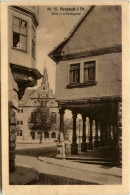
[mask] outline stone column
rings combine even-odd
[[[98,120],[95,120],[96,128],[96,134],[95,138],[94,147],[97,148],[99,147],[98,136]]]
[[[87,150],[86,136],[86,116],[84,115],[82,115],[83,125],[83,133],[82,137],[81,150],[82,152],[86,152]]]
[[[76,123],[77,113],[73,111],[72,113],[73,117],[73,137],[71,147],[71,154],[78,154],[78,144],[76,143],[77,139],[76,132]]]
[[[108,139],[107,126],[106,121],[104,124],[104,134],[105,132],[104,139],[104,145],[108,145]]]
[[[104,137],[103,139],[104,133],[104,126],[102,120],[101,123],[101,127],[100,125],[101,131],[100,142],[100,146],[103,147],[104,145]]]
[[[109,131],[108,132],[108,138],[109,136],[108,142],[110,146],[111,144],[111,139],[112,141],[111,134],[111,125],[109,123],[108,128]]]
[[[91,150],[93,149],[92,134],[92,129],[93,119],[89,118],[90,128],[90,133],[89,142],[87,146],[88,149]]]
[[[59,138],[59,143],[57,143],[57,153],[56,158],[60,159],[64,159],[66,157],[65,153],[65,149],[64,136],[64,109],[62,108],[59,109],[60,119],[60,123]]]

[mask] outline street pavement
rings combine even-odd
[[[56,146],[56,142],[44,142],[40,144],[38,143],[40,142],[36,143],[28,143],[24,142],[26,143],[21,143],[17,142],[16,145],[16,150],[23,149],[32,148],[36,148],[47,147]]]
[[[117,184],[121,184],[122,180],[121,175],[121,168],[113,167],[114,168],[98,165],[92,165],[84,164],[84,169],[83,167],[82,169],[83,165],[80,163],[74,162],[70,162],[66,160],[58,160],[58,159],[42,157],[38,159],[39,158],[28,156],[16,155],[16,163],[20,163],[25,164],[32,167],[40,173],[50,174],[53,175],[62,176],[70,178],[94,183],[103,185],[106,184],[116,185]],[[71,164],[71,166],[68,165]]]

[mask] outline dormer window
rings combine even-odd
[[[27,22],[21,19],[14,17],[13,18],[13,48],[14,48],[18,50],[25,51],[26,53],[27,49]]]
[[[70,67],[70,84],[75,84],[80,82],[80,63],[75,63],[77,64],[71,64]]]

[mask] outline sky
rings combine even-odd
[[[67,13],[64,11],[60,11],[61,7],[65,8],[68,6],[41,6],[39,10],[39,25],[37,29],[37,44],[36,63],[36,67],[43,75],[43,69],[46,63],[46,66],[48,70],[49,80],[50,86],[54,93],[55,93],[55,72],[56,66],[55,62],[48,57],[48,53],[53,50],[53,48],[57,46],[60,42],[64,40],[64,39],[69,33],[72,29],[77,23],[82,15],[83,15],[85,10],[87,7],[88,6],[83,6],[84,10],[79,11],[77,12],[81,15],[63,15],[63,14],[63,13]],[[62,15],[56,15],[52,15],[52,11],[49,11],[49,9],[55,10],[53,9],[55,8],[59,11],[55,13],[61,13]],[[81,8],[78,6],[72,6],[72,8],[79,9]],[[75,11],[71,11],[71,13],[76,13]],[[40,80],[39,84],[41,82]]]
[[[39,25],[37,29],[36,42],[37,47],[36,50],[36,67],[43,75],[43,71],[45,64],[48,70],[48,78],[50,86],[54,93],[55,95],[55,81],[56,65],[54,61],[49,57],[48,58],[48,53],[54,49],[60,42],[64,40],[64,39],[70,32],[80,19],[84,13],[88,6],[81,7],[84,9],[82,9],[78,6],[41,6],[39,10]],[[60,9],[62,8],[72,8],[81,10],[77,12],[75,11],[64,11]],[[68,118],[72,116],[70,111],[66,110],[65,114],[65,118]],[[67,13],[78,13],[81,15],[62,15]],[[52,11],[53,13],[55,9],[59,10],[54,12],[59,14],[57,15],[52,15]],[[38,86],[40,85],[41,81],[38,81]]]

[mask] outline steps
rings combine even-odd
[[[66,158],[66,160],[70,160],[70,161],[82,163],[87,164],[92,164],[108,166],[115,166],[117,163],[115,156],[116,155],[112,155],[112,152],[110,147],[108,146],[105,147],[95,148],[93,150],[89,150],[86,152],[81,152],[79,149],[78,154],[79,155],[71,155],[69,152]]]
[[[111,166],[115,166],[116,165],[116,161],[112,161],[111,159],[95,158],[80,158],[76,157],[78,158],[74,157],[66,157],[66,160],[69,160],[73,162],[77,162],[85,164],[94,164],[98,165]]]

